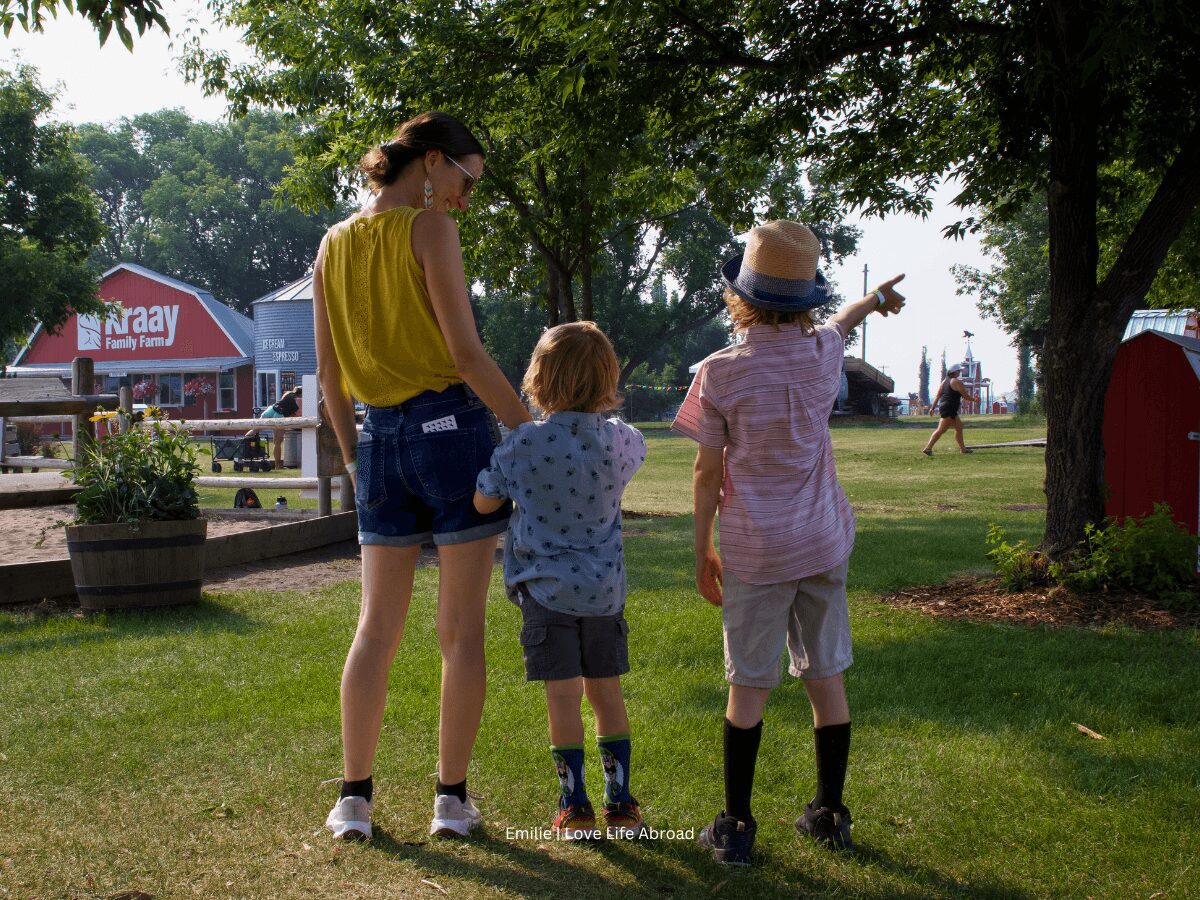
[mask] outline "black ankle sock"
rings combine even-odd
[[[438,779],[436,789],[436,795],[452,795],[457,796],[460,801],[465,803],[467,798],[466,783],[465,779],[458,783],[450,785],[445,784]]]
[[[350,797],[364,797],[369,803],[372,799],[373,789],[373,783],[372,776],[369,776],[365,779],[353,781],[347,780],[343,780],[340,796],[341,798]]]
[[[849,722],[814,729],[817,771],[817,792],[813,804],[814,808],[827,807],[836,811],[843,807],[843,790],[847,766],[850,743],[851,726]]]
[[[726,814],[748,823],[754,822],[750,805],[756,761],[762,732],[762,721],[747,729],[737,728],[727,718],[724,723],[724,771],[726,806]]]

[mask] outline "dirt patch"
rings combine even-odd
[[[1009,511],[1020,511],[1024,512],[1031,511],[1047,511],[1047,504],[1010,504],[1000,507],[1004,510]]]
[[[305,552],[216,570],[205,575],[204,590],[218,592],[251,591],[298,591],[307,593],[347,580],[358,580],[361,576],[361,548],[356,541],[347,541]],[[437,566],[438,560],[436,548],[432,545],[424,545],[418,558],[418,567]],[[495,565],[503,565],[503,543],[501,539],[495,558]]]
[[[56,523],[68,521],[75,515],[75,505],[69,504],[52,506],[0,510],[0,558],[6,563],[19,563],[58,559],[66,559],[68,555],[64,528]],[[225,518],[222,511],[219,518],[209,518],[208,536],[213,537],[220,535],[258,529],[267,525],[296,520],[296,513],[283,513],[281,518],[271,519],[271,512],[264,511],[257,514],[257,518]]]
[[[1164,609],[1149,599],[1138,595],[1114,594],[1078,594],[1059,587],[1010,593],[1003,590],[995,579],[955,579],[947,584],[904,589],[881,597],[882,601],[898,608],[917,609],[930,615],[1027,625],[1086,628],[1118,624],[1141,630],[1158,630],[1180,628],[1200,628],[1200,608],[1185,610]]]

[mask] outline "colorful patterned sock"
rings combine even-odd
[[[551,751],[561,786],[561,805],[590,805],[584,782],[584,751],[581,744],[552,746]]]
[[[605,803],[629,803],[633,801],[629,788],[629,778],[631,751],[631,736],[629,733],[597,738],[605,782]]]

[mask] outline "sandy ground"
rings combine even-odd
[[[361,569],[360,549],[356,541],[347,541],[301,553],[217,570],[206,575],[204,589],[214,591],[280,591],[289,590],[314,591],[337,582],[359,578]],[[0,510],[0,559],[7,563],[17,563],[67,558],[64,528],[59,524],[74,515],[74,505]],[[260,519],[209,518],[208,535],[213,536],[255,529],[274,522],[266,514]],[[437,555],[432,546],[422,549],[419,565],[437,565]],[[497,563],[502,564],[502,549],[497,549]]]
[[[0,559],[7,563],[15,563],[54,559],[65,559],[67,555],[65,531],[60,523],[72,518],[76,509],[73,504],[64,505],[0,510]],[[254,529],[261,526],[265,520],[209,519],[208,535],[213,536]]]

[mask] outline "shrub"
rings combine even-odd
[[[1014,592],[1050,581],[1079,592],[1116,590],[1149,595],[1165,606],[1197,604],[1195,568],[1197,559],[1197,538],[1172,519],[1168,504],[1157,504],[1152,515],[1139,519],[1129,517],[1123,523],[1111,518],[1102,526],[1087,525],[1085,545],[1067,562],[1049,562],[1040,552],[1023,541],[1008,543],[1003,528],[992,524],[986,538],[991,549],[987,552],[1005,588]]]
[[[84,450],[84,458],[75,466],[75,481],[82,488],[76,498],[76,524],[134,524],[145,521],[195,519],[199,514],[195,478],[198,473],[195,448],[188,433],[161,420],[154,410],[140,427],[128,427],[124,432],[109,434]]]
[[[1116,589],[1151,595],[1168,605],[1195,603],[1195,569],[1197,558],[1197,538],[1172,519],[1169,504],[1156,504],[1152,515],[1139,519],[1129,517],[1123,523],[1111,518],[1101,527],[1087,526],[1085,550],[1068,563],[1051,565],[1051,576],[1073,590],[1088,591]]]
[[[986,554],[992,561],[1004,587],[1011,591],[1020,591],[1029,586],[1047,583],[1048,571],[1045,557],[1037,550],[1029,546],[1026,541],[1021,540],[1014,544],[1009,544],[1006,539],[1006,534],[1000,526],[991,524],[986,538],[991,549]]]

